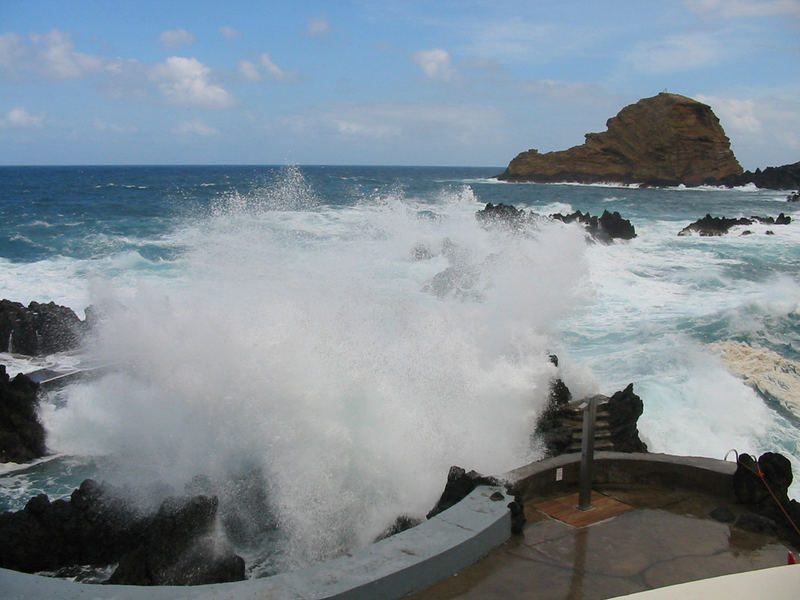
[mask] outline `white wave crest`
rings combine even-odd
[[[585,243],[579,230],[546,225],[527,236],[483,228],[476,221],[477,198],[467,185],[432,199],[407,199],[401,190],[345,208],[316,207],[314,190],[291,168],[281,182],[246,197],[230,195],[207,218],[188,224],[181,238],[186,247],[180,281],[140,283],[132,294],[121,294],[110,285],[96,285],[93,300],[108,315],[91,346],[97,356],[126,365],[119,373],[71,387],[66,406],[46,412],[52,447],[64,453],[112,455],[121,465],[120,478],[185,482],[200,473],[218,478],[255,468],[263,472],[271,502],[290,541],[289,556],[297,565],[367,543],[400,514],[423,515],[437,499],[452,464],[489,473],[502,473],[533,458],[529,438],[535,417],[542,408],[554,370],[547,357],[551,323],[570,310],[584,266]]]

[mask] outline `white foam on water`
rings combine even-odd
[[[755,347],[745,342],[727,341],[711,344],[710,348],[720,354],[726,367],[735,375],[741,377],[749,384],[780,402],[785,407],[800,418],[800,365],[793,361],[788,360],[776,353],[763,347]]]
[[[68,371],[78,367],[81,363],[81,358],[79,354],[71,352],[62,352],[44,356],[31,356],[5,352],[0,352],[0,363],[6,367],[7,374],[12,378],[21,372],[27,374],[39,369],[53,369],[61,371]]]
[[[529,437],[555,371],[546,355],[551,346],[550,324],[572,308],[576,286],[585,269],[583,236],[579,229],[545,225],[525,236],[481,228],[474,215],[481,206],[466,186],[428,203],[406,199],[400,191],[350,208],[319,207],[299,171],[289,170],[280,187],[266,188],[250,196],[233,195],[179,235],[187,248],[181,282],[142,281],[131,291],[97,283],[92,300],[108,315],[91,346],[98,357],[121,363],[124,369],[95,381],[71,386],[66,406],[49,408],[44,415],[51,445],[62,453],[111,456],[120,464],[120,477],[147,482],[156,477],[179,485],[199,473],[218,478],[256,468],[263,472],[273,507],[288,538],[288,555],[293,566],[366,544],[400,514],[423,515],[435,503],[453,463],[488,473],[504,472],[534,458]]]
[[[589,273],[580,310],[560,321],[569,358],[591,371],[602,393],[610,394],[631,382],[645,404],[638,428],[651,451],[722,458],[730,448],[757,455],[767,451],[782,452],[791,459],[796,473],[800,471],[800,433],[790,421],[768,405],[742,378],[731,374],[716,353],[701,341],[705,335],[765,335],[766,323],[799,314],[800,283],[787,273],[764,276],[747,269],[748,256],[764,251],[790,264],[794,229],[775,227],[776,236],[679,239],[675,221],[647,221],[637,229],[639,237],[629,242],[593,247],[586,257]],[[785,376],[775,385],[795,386]],[[800,496],[800,484],[792,487],[793,496]]]

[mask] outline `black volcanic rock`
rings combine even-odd
[[[75,349],[80,343],[81,336],[85,329],[85,325],[70,308],[57,305],[52,302],[45,304],[32,302],[26,307],[20,303],[4,299],[0,301],[0,351],[6,351],[29,355],[43,355]]]
[[[733,477],[733,487],[737,500],[761,518],[746,517],[743,522],[744,515],[736,522],[736,526],[747,530],[775,528],[779,536],[790,541],[796,548],[800,548],[800,503],[788,497],[788,489],[792,482],[793,478],[790,460],[778,453],[768,452],[761,455],[757,461],[748,454],[744,453],[738,456],[736,472]]]
[[[622,218],[618,212],[609,213],[606,209],[599,219],[599,223],[600,229],[608,235],[612,239],[622,239],[629,240],[636,237],[635,229],[629,220]]]
[[[456,466],[452,466],[449,471],[445,488],[442,494],[434,507],[426,515],[428,519],[451,507],[471,493],[477,487],[481,485],[497,486],[501,483],[495,478],[482,475],[474,471],[466,472],[463,468]]]
[[[111,489],[88,478],[73,492],[69,500],[60,499],[52,502],[43,494],[30,499],[22,511],[0,513],[0,539],[5,540],[0,546],[0,566],[25,572],[50,571],[69,565],[105,565],[117,562],[122,554],[132,549],[146,527],[146,523],[135,508],[113,493]]]
[[[576,211],[569,215],[557,214],[551,214],[549,218],[566,223],[578,222],[584,225],[587,232],[595,239],[607,243],[614,239],[622,239],[629,240],[636,237],[635,229],[629,220],[622,218],[618,212],[611,213],[606,210],[600,217],[592,216],[587,212],[585,214],[580,211]]]
[[[624,390],[616,392],[608,400],[608,426],[611,436],[611,440],[615,451],[626,452],[647,452],[647,445],[640,439],[637,426],[638,418],[643,414],[643,403],[640,397],[633,392],[633,385],[631,382]]]
[[[513,206],[502,203],[495,205],[488,202],[484,208],[475,214],[479,221],[500,221],[509,223],[527,220],[526,212]]]
[[[800,161],[795,163],[774,167],[768,167],[763,170],[757,168],[754,172],[746,171],[738,175],[731,175],[720,179],[718,183],[732,187],[753,184],[760,188],[788,190],[800,187]]]
[[[589,235],[595,240],[608,243],[615,239],[621,239],[628,240],[636,237],[635,228],[629,220],[622,218],[618,212],[611,213],[606,211],[599,217],[576,211],[570,215],[557,214],[548,215],[550,219],[568,223],[578,222],[582,224]],[[527,224],[533,223],[543,218],[541,215],[501,203],[496,205],[488,202],[483,210],[477,211],[476,218],[485,225],[501,225],[517,231]]]
[[[617,392],[610,397],[599,395],[594,397],[598,403],[597,412],[595,448],[602,442],[606,449],[621,452],[647,452],[647,446],[640,438],[637,425],[638,419],[643,412],[643,403],[640,397],[633,392],[633,384],[629,384],[625,389]],[[575,451],[580,445],[583,414],[576,406],[581,403],[572,401],[572,396],[567,387],[561,379],[554,379],[551,385],[550,397],[547,405],[539,417],[532,437],[542,440],[547,456],[554,456]]]
[[[685,227],[677,234],[680,236],[685,236],[696,233],[702,236],[719,236],[728,233],[731,228],[735,226],[742,226],[751,225],[755,222],[763,224],[788,225],[791,221],[791,217],[787,216],[783,213],[780,213],[777,218],[753,216],[749,219],[743,217],[739,218],[713,217],[709,214]],[[753,232],[745,232],[746,235]]]
[[[557,378],[551,382],[549,399],[545,409],[538,418],[536,427],[533,435],[542,439],[548,454],[553,456],[565,453],[573,442],[571,416],[568,405],[572,398],[571,392],[561,379]]]
[[[23,374],[19,374],[11,381],[4,365],[0,365],[0,463],[13,462],[22,463],[44,456],[46,452],[44,429],[38,419],[37,412],[37,395],[38,385]]]
[[[30,499],[22,511],[0,513],[0,566],[26,572],[53,571],[79,565],[104,566],[120,562],[110,581],[142,585],[183,585],[230,581],[244,578],[244,561],[225,548],[217,549],[209,535],[216,516],[217,498],[202,495],[164,500],[156,514],[145,514],[124,496],[119,489],[87,479],[72,494],[69,500],[60,499],[52,502],[43,494]]]
[[[242,558],[227,551],[220,552],[216,549],[214,541],[208,537],[214,523],[218,504],[216,497],[198,495],[190,498],[169,498],[164,501],[146,528],[137,547],[120,558],[118,567],[107,582],[112,584],[147,585],[195,585],[236,581],[244,579],[245,564]]]
[[[706,216],[698,220],[687,226],[678,233],[679,236],[685,236],[693,233],[697,233],[701,236],[719,236],[727,233],[732,227],[740,225],[751,225],[752,221],[745,218],[736,219],[723,217],[712,217],[709,213]]]

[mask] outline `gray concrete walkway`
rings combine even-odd
[[[685,491],[633,486],[595,489],[634,508],[585,527],[574,527],[545,514],[535,508],[536,499],[527,501],[525,507],[528,520],[522,535],[516,536],[474,565],[428,589],[408,597],[413,600],[476,599],[486,600],[499,599],[580,600],[602,599],[698,579],[786,564],[788,548],[774,538],[742,531],[708,517],[711,511],[722,505],[738,515],[742,508],[717,497]]]

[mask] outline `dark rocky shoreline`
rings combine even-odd
[[[45,303],[32,302],[26,307],[21,303],[3,299],[0,303],[0,351],[10,352],[32,356],[43,355],[72,350],[79,346],[83,335],[89,327],[89,320],[83,321],[68,307],[57,305],[53,302]]]
[[[37,397],[38,385],[23,374],[16,375],[13,380],[8,377],[5,365],[0,365],[0,463],[14,462],[19,463],[29,462],[46,454],[45,432],[38,418],[37,411],[38,402]]]
[[[696,233],[701,236],[718,236],[726,234],[735,226],[745,226],[757,223],[768,225],[788,225],[792,221],[791,217],[784,215],[784,213],[780,213],[777,218],[753,216],[749,218],[742,217],[738,218],[717,217],[713,217],[709,214],[685,227],[678,234],[678,236],[684,236]],[[743,235],[748,234],[753,232],[745,231]]]
[[[600,217],[577,211],[568,215],[557,213],[546,216],[537,213],[501,203],[496,205],[488,202],[484,208],[476,213],[476,218],[486,226],[501,225],[514,230],[520,230],[526,225],[535,223],[543,219],[548,219],[568,224],[576,222],[583,225],[590,239],[604,243],[610,243],[614,240],[629,240],[636,237],[635,228],[629,220],[622,218],[618,212],[604,211]]]
[[[192,585],[244,580],[245,562],[228,547],[219,545],[211,536],[219,500],[214,496],[202,495],[166,498],[154,513],[146,514],[133,503],[122,490],[87,479],[66,499],[51,500],[43,494],[31,498],[22,511],[0,513],[0,566],[29,573],[46,571],[56,573],[83,565],[98,567],[118,564],[106,583],[138,585]]]

